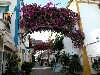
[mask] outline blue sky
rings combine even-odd
[[[37,3],[39,6],[41,4],[43,6],[47,4],[49,2],[53,2],[53,4],[57,4],[60,3],[62,4],[56,5],[58,8],[62,8],[60,7],[66,8],[66,6],[69,0],[24,0],[25,5],[26,4]]]
[[[59,8],[60,8],[64,7],[62,8],[66,8],[67,4],[69,0],[24,0],[25,5],[26,4],[30,4],[35,3],[39,5],[41,4],[41,6],[45,6],[48,2],[53,2],[51,3],[56,4],[61,3],[58,5],[55,6]],[[51,34],[51,32],[46,32],[48,31],[43,32],[43,30],[40,34],[40,32],[33,32],[35,33],[31,34],[31,37],[37,40],[41,40],[45,42],[47,41],[45,40],[49,40],[48,39]],[[55,34],[54,36],[52,36],[54,39]]]

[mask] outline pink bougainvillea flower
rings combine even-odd
[[[62,8],[52,7],[50,6],[54,4],[52,2],[48,2],[46,6],[42,7],[39,5],[38,5],[35,3],[31,5],[32,4],[28,5],[27,5],[21,8],[21,12],[24,14],[21,15],[20,26],[20,27],[24,27],[30,31],[31,30],[32,32],[37,31],[43,31],[48,30],[49,32],[49,30],[64,34],[66,36],[71,38],[72,42],[73,44],[74,42],[74,46],[77,47],[82,47],[84,43],[84,33],[79,30],[76,30],[75,26],[79,19],[79,18],[78,14],[67,8]]]

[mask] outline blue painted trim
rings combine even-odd
[[[19,34],[18,36],[19,28],[19,24],[20,14],[19,9],[20,11],[20,0],[17,0],[17,4],[16,8],[15,12],[16,10],[16,14],[15,25],[15,33],[14,40],[16,49],[17,48],[18,42],[18,38]]]
[[[6,8],[5,12],[8,12],[9,10],[9,6],[6,6]]]
[[[9,6],[0,6],[0,8],[6,8],[4,10],[5,12],[4,13],[8,12],[9,10]]]

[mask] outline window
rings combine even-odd
[[[0,6],[0,13],[5,13],[9,11],[9,6]]]
[[[10,32],[11,17],[7,15],[9,15],[9,13],[7,13],[9,10],[9,5],[6,6],[0,6],[0,14],[1,14],[0,18],[5,25],[6,25],[5,28],[6,30]]]

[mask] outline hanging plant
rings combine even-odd
[[[84,36],[83,32],[79,31],[81,30],[76,30],[75,26],[79,19],[78,14],[67,8],[58,8],[54,6],[55,7],[51,7],[49,6],[53,4],[51,3],[47,3],[47,5],[43,7],[40,7],[42,6],[36,4],[35,2],[34,4],[26,5],[21,8],[21,12],[24,14],[21,15],[20,26],[21,28],[25,28],[27,32],[27,34],[31,32],[38,31],[47,31],[45,30],[51,31],[49,30],[64,34],[66,36],[71,38],[73,42],[75,47],[79,47],[79,48],[83,46],[84,42]]]

